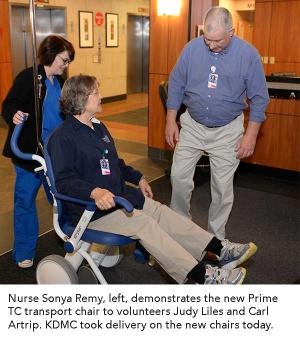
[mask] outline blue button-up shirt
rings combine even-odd
[[[246,99],[250,99],[250,111],[249,120],[256,122],[261,122],[265,120],[265,111],[269,102],[269,96],[264,73],[260,57],[258,51],[251,45],[245,41],[235,36],[233,36],[229,46],[225,50],[218,54],[211,52],[204,42],[204,37],[202,36],[190,41],[183,49],[170,75],[168,90],[168,98],[167,105],[168,109],[179,110],[182,103],[187,106],[189,114],[198,122],[208,126],[222,126],[227,124],[241,114],[247,106]],[[216,88],[208,88],[209,75],[213,72],[218,76]]]

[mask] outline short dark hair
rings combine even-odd
[[[70,60],[73,61],[75,57],[75,50],[73,46],[69,41],[64,38],[60,36],[54,35],[50,35],[43,39],[43,40],[39,46],[37,55],[39,63],[44,66],[51,66],[54,61],[56,56],[61,53],[65,51],[69,53]]]
[[[61,92],[60,105],[60,109],[64,114],[69,115],[82,115],[85,111],[87,102],[90,94],[92,94],[94,90],[98,88],[99,84],[96,77],[87,75],[80,74],[71,77],[66,80],[64,84]]]

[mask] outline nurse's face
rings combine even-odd
[[[63,74],[64,70],[69,66],[72,61],[70,60],[68,51],[64,51],[61,53],[56,55],[56,56],[50,68],[53,75],[59,75]]]

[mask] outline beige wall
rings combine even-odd
[[[219,6],[225,7],[231,12],[233,19],[233,26],[235,29],[235,34],[248,41],[252,44],[253,30],[254,11],[255,7],[255,0],[219,0]]]
[[[101,86],[101,91],[104,97],[109,97],[127,94],[126,91],[127,41],[127,14],[139,14],[138,9],[140,7],[149,9],[149,4],[150,0],[49,0],[49,6],[67,7],[67,37],[74,45],[76,53],[75,61],[70,65],[69,72],[69,76],[80,73],[84,73],[94,75],[100,80]],[[79,48],[79,36],[78,11],[92,11],[94,15],[98,12],[101,12],[105,18],[105,13],[119,13],[119,48],[106,48],[105,37],[105,20],[101,26],[97,26],[94,22],[94,48]],[[237,28],[237,24],[240,19],[235,9],[246,9],[249,0],[219,0],[219,5],[226,7],[231,10],[234,18],[234,27]],[[93,63],[93,56],[98,54],[98,39],[100,35],[101,41],[101,63]],[[29,4],[29,0],[9,0],[9,4]],[[73,23],[73,31],[71,28],[71,23]]]
[[[253,22],[254,11],[255,5],[255,0],[219,0],[219,6],[225,7],[226,8],[231,12],[233,19],[233,25],[236,30],[235,34],[237,34],[238,25],[240,21],[246,21]],[[251,4],[251,7],[247,6]]]
[[[101,86],[101,92],[104,98],[126,94],[126,71],[127,59],[126,55],[127,39],[127,13],[138,14],[138,7],[149,8],[149,0],[49,0],[49,6],[67,7],[67,38],[74,45],[76,52],[75,61],[70,65],[69,72],[69,76],[82,73],[94,75],[99,79]],[[104,17],[104,21],[102,25],[98,27],[94,22],[94,48],[79,48],[79,38],[78,11],[92,11],[94,16],[98,12],[102,13]],[[105,13],[115,13],[119,14],[119,47],[115,48],[106,48],[105,33]],[[99,34],[101,39],[102,58],[101,63],[93,63],[93,55],[98,55],[98,40]],[[9,3],[18,4],[29,4],[29,0],[9,0]],[[73,21],[73,32],[70,28]]]

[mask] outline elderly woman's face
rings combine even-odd
[[[99,91],[99,87],[96,87],[91,93],[88,97],[87,106],[86,110],[88,113],[95,114],[100,113],[102,110],[101,102],[102,98],[102,96]]]

